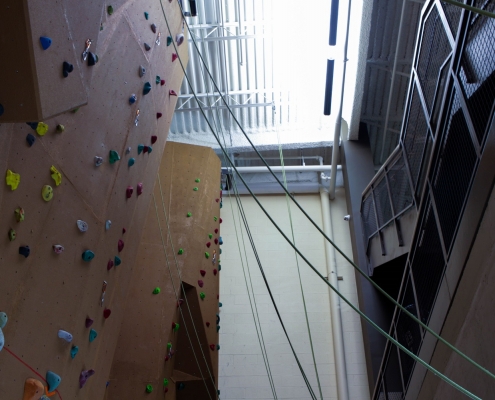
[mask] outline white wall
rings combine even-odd
[[[237,228],[245,268],[248,275],[236,201],[227,197],[223,201],[221,235],[224,242],[221,255],[220,292],[221,310],[219,387],[222,399],[273,399],[254,323],[241,261],[235,228]],[[294,251],[284,240],[251,197],[243,196],[242,202],[260,259],[276,302],[293,344],[316,396],[320,398],[310,347]],[[311,399],[274,310],[243,227],[243,234],[247,252],[247,259],[269,362],[278,399]],[[302,279],[319,376],[324,399],[337,399],[329,303],[328,287],[303,261],[299,260]],[[359,318],[344,304],[343,309],[343,324],[350,399],[355,400],[369,399],[364,355]],[[291,204],[291,209],[297,246],[321,273],[326,276],[325,252],[321,235],[295,206]],[[348,224],[343,220],[346,210],[343,189],[337,189],[337,199],[331,203],[334,227],[335,241],[347,254],[351,254]],[[259,199],[286,234],[291,237],[286,196],[260,196]],[[339,282],[341,292],[357,305],[357,298],[353,269],[338,257],[339,275],[345,278]],[[298,195],[297,199],[312,218],[321,226],[322,222],[320,195]]]

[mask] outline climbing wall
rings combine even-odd
[[[166,399],[215,399],[218,379],[218,344],[219,308],[220,248],[218,243],[220,224],[220,161],[211,148],[169,142],[166,147],[148,212],[134,271],[114,360],[106,400],[129,399],[163,399],[167,389]],[[145,391],[148,384],[154,389],[150,394]],[[164,379],[168,380],[168,385],[164,386]]]
[[[162,3],[172,30],[168,32],[159,2],[129,1],[113,2],[110,16],[105,5],[91,49],[99,57],[92,69],[92,79],[88,89],[88,104],[75,112],[67,112],[39,123],[0,124],[0,167],[3,183],[0,188],[0,310],[9,316],[6,325],[0,313],[0,343],[3,336],[6,344],[0,352],[0,399],[22,399],[24,383],[27,378],[35,378],[46,387],[45,378],[62,378],[51,399],[103,399],[122,322],[129,287],[144,225],[158,169],[160,164],[176,101],[172,91],[178,92],[184,75],[178,61],[172,61],[174,46],[167,46],[167,36],[176,37],[182,30],[181,14],[177,1]],[[80,58],[83,47],[57,28],[68,20],[93,24],[93,16],[82,13],[76,1],[67,1],[65,20],[56,13],[44,26],[43,34],[50,37],[55,48],[62,42],[72,45]],[[68,92],[60,90],[58,77],[46,87],[48,96],[71,100],[71,96],[80,96],[80,87]],[[187,64],[187,41],[178,48],[181,59]],[[86,384],[80,389],[80,372],[92,370]],[[15,211],[18,207],[24,211],[24,220],[17,222]],[[41,195],[44,185],[51,185],[52,199],[48,190]],[[150,82],[151,90],[145,95],[145,83]],[[136,101],[131,105],[128,98],[136,94]],[[38,1],[41,16],[45,4]],[[103,305],[101,301],[105,281],[106,289]],[[154,42],[161,31],[160,46]],[[137,110],[140,110],[137,127],[135,123]],[[141,67],[145,68],[145,74],[140,76]],[[150,27],[155,23],[156,33]]]

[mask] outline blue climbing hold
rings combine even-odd
[[[223,245],[223,240],[221,236],[219,238],[219,245]]]
[[[91,329],[89,335],[89,342],[91,342],[95,340],[98,334],[97,333],[94,329]]]
[[[47,50],[51,45],[52,43],[52,39],[48,37],[42,37],[44,36],[40,37],[40,42],[43,49],[43,50]]]
[[[79,350],[78,346],[73,346],[70,353],[71,354],[71,358],[74,359],[77,354]]]
[[[129,104],[131,105],[135,103],[137,99],[136,95],[134,94],[132,94],[129,99]]]
[[[38,122],[27,122],[26,124],[32,128],[34,130],[36,130],[38,126]]]
[[[91,250],[87,250],[82,253],[82,259],[87,262],[91,261],[94,258],[95,254]]]
[[[128,166],[130,167],[134,165],[135,161],[135,160],[134,158],[130,158],[128,161]]]
[[[34,135],[30,134],[29,133],[26,137],[26,140],[29,146],[31,147],[34,143],[36,139]]]
[[[138,150],[138,155],[142,153],[144,149],[145,146],[141,144],[139,144],[137,148]]]
[[[60,384],[61,380],[60,376],[51,371],[47,371],[46,376],[46,380],[48,388],[48,391],[53,391],[57,389],[57,388]]]
[[[120,265],[122,261],[121,261],[120,257],[116,256],[114,258],[114,262],[115,266],[119,266]]]

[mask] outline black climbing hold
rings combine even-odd
[[[152,33],[156,33],[157,27],[156,28],[156,24],[153,23],[152,25],[151,23],[151,30],[154,32]]]
[[[88,66],[94,66],[98,61],[98,56],[91,52],[89,52],[88,57]]]
[[[29,133],[26,137],[26,140],[29,146],[31,147],[34,143],[36,139],[34,135],[30,134]]]
[[[177,388],[177,390],[181,390],[185,389],[185,384],[183,382],[179,382],[181,383],[178,383]]]
[[[148,51],[152,48],[146,43],[144,43],[145,50]]]
[[[73,70],[73,65],[65,61],[63,63],[63,75],[64,77],[68,77],[68,74],[72,72]]]
[[[30,254],[30,250],[29,246],[23,246],[19,247],[19,254],[25,256],[27,258]]]

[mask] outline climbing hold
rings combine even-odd
[[[217,221],[219,219],[215,216],[213,217],[214,221]]]
[[[141,144],[139,144],[137,148],[138,152],[138,155],[142,153],[140,152],[143,152],[145,146]]]
[[[174,332],[177,332],[179,330],[180,326],[178,323],[173,322],[172,324],[172,328]]]
[[[164,357],[165,362],[169,360],[171,358],[168,356],[169,355],[165,356],[165,359]]]
[[[121,260],[120,257],[116,256],[115,255],[114,260],[115,266],[119,266],[121,264]]]
[[[169,95],[172,96],[177,96],[177,93],[173,90],[169,90]]]
[[[129,167],[133,166],[135,162],[135,158],[130,158],[128,161],[128,167]]]
[[[98,156],[95,156],[94,160],[95,162],[95,166],[97,167],[101,166],[103,162],[103,158]]]
[[[221,266],[219,263],[218,270],[219,271],[221,271]]]
[[[53,391],[57,389],[57,388],[60,384],[61,380],[60,376],[51,371],[47,371],[46,376],[46,380],[48,388],[48,391]]]
[[[8,236],[10,241],[14,241],[16,238],[16,231],[14,229],[10,229],[8,233]]]
[[[152,150],[152,146],[147,146],[146,145],[148,154],[150,154],[151,153],[153,149]]]
[[[148,94],[151,90],[151,84],[148,82],[147,81],[144,85],[143,90],[143,95],[144,95]]]
[[[205,297],[206,297],[204,292],[200,292],[200,297],[203,301]]]
[[[220,328],[220,327],[218,324],[216,328],[217,332],[219,332]]]
[[[219,314],[216,314],[216,324],[219,325],[220,319],[220,318]]]
[[[131,147],[130,146],[126,148],[125,153],[126,155],[130,153],[131,151]]]
[[[145,50],[148,51],[152,48],[146,43],[144,43]]]
[[[179,56],[175,53],[172,53],[172,62],[174,62],[178,57]]]
[[[184,35],[181,33],[180,33],[176,35],[176,40],[177,46],[179,46],[183,43],[184,39]]]
[[[3,329],[6,325],[8,321],[8,317],[6,313],[4,312],[0,312],[0,329]]]
[[[215,269],[213,269],[213,273],[216,277],[217,273],[217,270]]]
[[[151,135],[151,144],[152,144],[156,143],[157,139],[157,136],[153,135],[152,137]]]
[[[44,391],[44,385],[38,380],[32,378],[28,378],[25,382],[24,386],[23,399],[21,400],[37,400],[41,398],[42,398]]]
[[[210,326],[210,322],[206,322],[206,326],[209,327]]]
[[[88,317],[87,317],[85,321],[85,324],[86,328],[92,327],[90,326],[93,324],[94,320]]]
[[[60,245],[53,245],[53,249],[55,253],[56,254],[60,254],[64,251],[64,247]]]
[[[111,260],[109,260],[107,264],[107,270],[111,270],[109,269],[113,268],[114,264],[115,263]]]
[[[208,252],[205,252],[205,258],[208,259],[210,255],[209,254]]]
[[[222,307],[222,303],[220,301],[218,304],[219,308]]]
[[[152,33],[156,33],[157,27],[156,28],[156,24],[153,23],[152,25],[151,23],[151,30],[154,32]]]
[[[177,388],[178,390],[182,390],[185,389],[185,384],[181,382],[181,383],[178,384]]]
[[[199,177],[198,179],[197,177],[195,180],[196,183],[199,183],[200,181]]]
[[[110,164],[114,164],[115,162],[120,160],[120,157],[117,151],[113,150],[110,150],[109,153],[109,160]]]
[[[94,329],[91,329],[89,335],[89,342],[91,342],[95,340],[98,334],[97,333]]]
[[[155,295],[160,293],[161,289],[159,287],[155,287],[152,293],[155,294]]]
[[[218,343],[216,346],[217,351],[220,350],[220,346]]]
[[[70,72],[71,73],[73,70],[73,65],[65,61],[64,60],[63,65],[62,72],[64,77],[67,78]]]
[[[146,391],[147,393],[151,393],[153,390],[153,386],[149,384],[146,386]]]
[[[109,318],[109,317],[111,314],[111,310],[106,308],[105,308],[103,312],[103,316],[105,319]]]
[[[206,273],[206,271],[204,270],[200,270],[201,277],[202,275],[204,277]]]
[[[5,339],[2,329],[0,329],[0,351],[2,350],[5,344]]]
[[[167,39],[167,46],[170,46],[172,44],[173,38],[170,36],[168,36]]]
[[[218,244],[218,240],[216,237],[214,240],[215,245],[216,244]]]
[[[219,254],[222,254],[222,249],[220,247],[219,252]]]
[[[222,218],[219,218],[219,223],[222,223],[223,222]]]
[[[161,87],[162,86],[165,85],[166,82],[163,78],[160,82]]]
[[[133,188],[132,186],[128,186],[126,190],[126,196],[127,198],[131,198],[133,193]]]
[[[138,183],[137,186],[137,194],[138,196],[142,194],[143,190],[143,185],[142,183]]]
[[[218,203],[219,201],[218,197],[215,201]]]
[[[105,225],[105,229],[108,230],[110,229],[112,223],[111,220],[106,220]]]
[[[167,349],[170,350],[171,350],[172,346],[172,344],[173,343],[169,342],[167,344]]]
[[[25,216],[25,212],[24,212],[23,208],[19,207],[15,209],[15,218],[17,222],[25,221],[24,220]]]
[[[177,304],[177,308],[181,306],[183,302],[183,299],[178,299]]]
[[[162,117],[162,113],[158,112],[156,115],[157,119],[161,118]]]
[[[87,380],[90,377],[95,374],[95,371],[92,369],[88,370],[83,370],[80,374],[79,380],[80,386],[80,388],[83,388]]]
[[[213,236],[211,233],[210,234],[209,232],[208,236],[211,240]]]
[[[72,359],[74,359],[77,354],[79,350],[78,346],[74,346],[74,344],[71,349],[71,350],[70,354]]]
[[[144,12],[145,19],[148,20],[149,16],[148,12]]]
[[[68,342],[69,343],[72,341],[73,337],[70,333],[64,330],[59,330],[58,333],[58,337]]]
[[[114,10],[112,5],[109,5],[107,8],[107,13],[110,15],[112,15]]]
[[[134,94],[132,94],[129,99],[129,104],[131,105],[135,103],[137,99],[136,95]]]
[[[160,76],[157,75],[155,80],[156,84],[160,84],[161,79]]]
[[[179,248],[178,253],[180,255],[184,253],[182,252],[184,252],[182,248]]]
[[[88,225],[85,221],[81,220],[77,220],[76,222],[78,229],[82,232],[86,232],[88,229]]]
[[[120,239],[119,238],[118,245],[118,252],[121,252],[123,250],[124,246],[124,242]]]
[[[11,191],[16,190],[19,185],[20,181],[20,174],[15,173],[10,170],[7,170],[6,175],[6,184],[11,187]]]
[[[159,47],[160,43],[161,33],[159,32],[158,31],[157,38],[155,41],[155,42]]]
[[[30,255],[30,250],[29,246],[23,246],[19,247],[19,254],[22,255],[26,258]]]
[[[207,242],[206,245],[207,249],[208,248],[211,246],[211,242]]]
[[[82,254],[82,259],[87,262],[91,261],[94,257],[95,255],[93,254],[95,253],[90,250],[85,250]]]
[[[221,236],[218,238],[218,241],[221,246],[222,244],[223,246],[223,240]]]
[[[202,280],[198,280],[198,286],[202,288],[204,286],[204,282]]]
[[[40,36],[40,43],[43,49],[43,50],[47,50],[51,45],[52,44],[52,40],[51,38],[42,36],[41,38]]]
[[[34,135],[30,134],[29,133],[26,137],[26,140],[29,146],[31,147],[34,143],[36,139]]]
[[[61,173],[57,170],[55,166],[52,165],[50,169],[51,173],[52,172],[51,176],[52,178],[55,182],[56,186],[59,186],[61,182],[62,177]]]
[[[163,386],[166,387],[167,387],[169,383],[168,379],[164,378],[163,381]]]
[[[194,191],[198,191],[198,187],[194,187],[193,190]]]
[[[138,72],[140,77],[143,77],[145,75],[146,69],[141,65],[140,64]]]
[[[219,231],[217,227],[214,231],[216,235],[217,233],[218,235],[218,231]]]
[[[190,213],[189,211],[186,215],[187,217],[191,217],[192,215],[191,211]]]
[[[122,234],[125,234],[126,233],[126,229],[125,226],[122,230]]]
[[[98,61],[98,56],[95,54],[91,52],[89,52],[88,57],[88,66],[94,66]]]
[[[215,345],[214,344],[210,344],[209,346],[212,351],[216,350],[215,349]]]
[[[38,122],[27,122],[26,124],[32,128],[33,130],[37,130],[36,129],[38,125]]]

